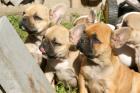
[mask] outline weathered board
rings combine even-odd
[[[33,58],[28,51],[24,45],[24,44],[6,17],[1,17],[0,20],[0,93],[2,92],[3,93],[55,93],[55,92],[49,84],[40,68],[39,67],[35,62]]]

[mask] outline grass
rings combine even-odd
[[[27,32],[26,32],[19,28],[20,16],[8,16],[8,18],[10,22],[13,26],[19,35],[22,40],[25,41],[27,36],[28,36]],[[65,87],[63,83],[62,82],[58,82],[56,86],[56,92],[59,93],[79,93],[77,91],[79,90],[77,88],[73,89],[69,87]],[[67,22],[63,22],[62,25],[64,25],[66,28],[71,29],[69,28],[73,27],[72,23]]]
[[[58,82],[56,86],[56,92],[59,93],[78,93],[78,88],[72,88],[69,86],[70,87],[65,87],[65,86],[62,82]]]
[[[22,40],[25,41],[26,37],[28,36],[27,32],[26,32],[21,29],[20,30],[19,24],[20,20],[20,16],[8,16],[8,18],[10,22],[13,26],[19,35]]]

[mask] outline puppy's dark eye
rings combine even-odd
[[[42,41],[46,40],[45,39],[45,36],[43,36]]]
[[[61,46],[63,44],[56,42],[56,41],[55,37],[53,41],[52,40],[53,45],[57,46]]]
[[[52,43],[56,46],[61,46],[63,44],[57,43],[59,42],[54,42]]]
[[[25,11],[24,10],[23,15],[25,15]]]
[[[35,14],[33,17],[35,20],[42,20],[42,18]]]
[[[45,37],[44,35],[42,39],[45,39]]]
[[[96,34],[93,34],[92,38],[92,42],[95,43],[101,43],[101,41],[97,38]]]

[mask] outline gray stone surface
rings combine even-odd
[[[0,17],[0,84],[3,88],[6,93],[55,93],[52,89],[45,77],[43,73],[30,54],[27,50],[22,41],[6,17],[2,17],[1,19]],[[1,88],[0,91],[2,91]]]

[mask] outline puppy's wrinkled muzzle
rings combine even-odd
[[[22,24],[22,21],[20,21],[19,24],[19,28],[23,30],[25,30]]]
[[[24,31],[28,32],[29,34],[33,34],[37,33],[37,29],[30,25],[30,23],[26,20],[28,19],[24,18],[19,22],[19,28],[20,28]]]
[[[82,34],[82,35],[78,43],[77,42],[77,47],[76,45],[77,49],[78,49],[86,56],[91,59],[94,57],[94,52],[93,54],[94,50],[93,52],[92,47],[93,44],[92,44],[90,39],[88,38],[86,34]]]

